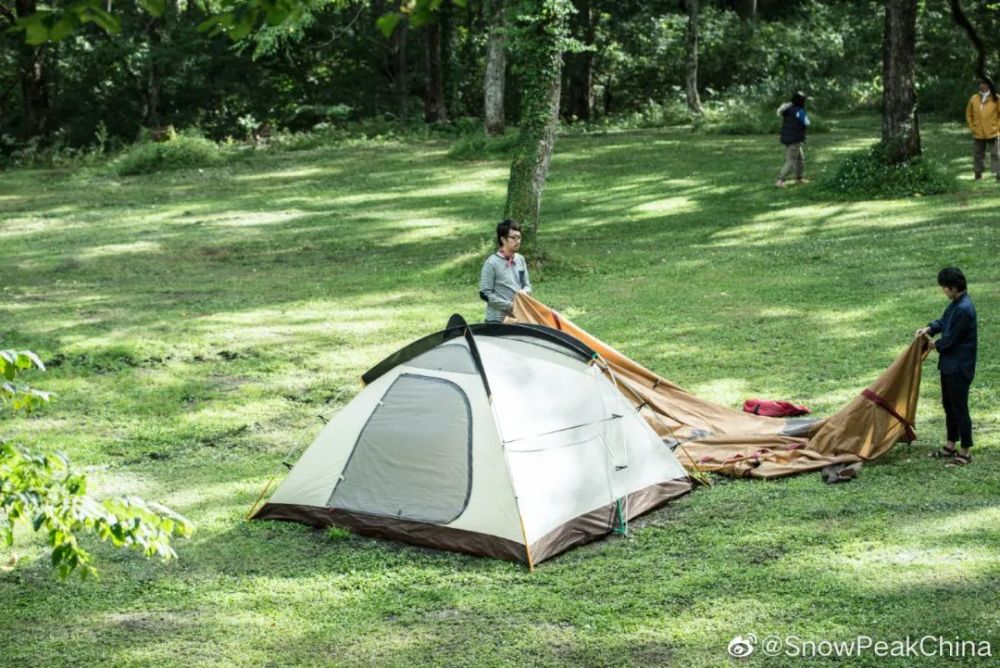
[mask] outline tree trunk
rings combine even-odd
[[[485,130],[487,135],[495,136],[504,134],[505,129],[504,106],[504,92],[506,64],[504,27],[505,23],[505,13],[504,0],[488,0],[490,9],[488,42],[484,88],[484,102]]]
[[[890,163],[904,162],[921,154],[921,150],[915,84],[915,51],[917,0],[885,0],[885,25],[883,49],[883,104],[882,139]]]
[[[594,53],[591,49],[569,55],[567,61],[568,81],[568,112],[580,120],[587,120],[591,119],[593,108],[593,87]],[[597,13],[593,11],[592,0],[575,0],[576,13],[575,18],[579,25],[579,33],[585,46],[593,47],[596,37],[596,21]]]
[[[47,47],[43,45],[35,47],[24,44],[22,36],[18,47],[19,53],[20,86],[22,97],[22,137],[28,139],[45,134],[47,127],[50,107],[49,98],[49,80],[47,64]],[[16,0],[16,12],[18,17],[26,17],[36,12],[36,0]]]
[[[698,19],[699,5],[698,0],[685,0],[688,17],[686,36],[687,50],[686,75],[686,83],[685,88],[687,105],[690,110],[698,115],[703,113],[698,87]]]
[[[400,123],[406,124],[408,120],[408,96],[409,92],[406,51],[408,21],[401,21],[393,35],[394,79],[394,86],[398,104]]]
[[[735,10],[742,20],[751,20],[756,17],[757,7],[757,0],[735,0]]]
[[[162,41],[161,29],[162,25],[160,18],[152,18],[149,22],[147,28],[147,34],[149,42],[149,62],[147,82],[147,96],[144,114],[144,122],[147,127],[156,128],[161,127],[160,109],[161,105],[162,75],[160,61],[160,48]]]
[[[426,62],[424,106],[425,121],[429,123],[447,121],[447,113],[444,96],[444,92],[441,57],[441,25],[439,21],[435,20],[425,26],[425,47]]]
[[[521,221],[525,241],[523,245],[526,249],[533,248],[537,242],[541,197],[547,174],[557,131],[562,71],[562,51],[567,33],[568,17],[573,7],[567,0],[519,0],[516,14],[521,19],[515,44],[518,53],[528,60],[523,76],[520,132],[511,167],[505,211],[505,217]]]
[[[388,40],[379,39],[373,43],[373,47],[368,52],[372,70],[382,75],[379,82],[371,87],[372,93],[371,106],[375,116],[380,116],[383,111],[383,93],[390,93],[390,87],[394,85],[394,79],[392,75],[392,67],[391,49],[386,45],[395,43]],[[375,26],[377,21],[385,12],[384,0],[372,0],[368,6],[368,16],[367,23]]]

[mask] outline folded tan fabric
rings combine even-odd
[[[915,439],[914,427],[922,364],[929,350],[922,339],[914,340],[878,378],[836,414],[825,419],[775,418],[753,415],[701,399],[623,355],[531,296],[518,292],[510,321],[540,325],[560,330],[582,341],[600,356],[599,363],[644,418],[674,450],[682,464],[691,471],[709,471],[736,477],[772,478],[841,464],[873,459],[887,452],[897,441]]]

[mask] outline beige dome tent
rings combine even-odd
[[[620,393],[613,376],[603,373],[593,350],[568,335],[535,325],[468,325],[455,315],[446,330],[419,340],[391,356],[362,376],[367,386],[330,421],[255,518],[299,521],[318,526],[336,525],[361,533],[428,546],[521,561],[531,566],[571,547],[624,528],[630,519],[690,490],[691,482],[671,450]]]

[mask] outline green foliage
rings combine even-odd
[[[132,497],[117,498],[100,501],[88,496],[85,476],[72,472],[67,458],[62,454],[50,455],[36,454],[10,443],[0,441],[0,508],[4,511],[0,519],[0,538],[8,548],[13,545],[15,525],[20,521],[27,522],[36,533],[44,533],[51,552],[51,563],[62,578],[77,570],[85,575],[97,575],[91,555],[78,541],[82,535],[92,536],[117,548],[132,548],[147,557],[158,557],[166,561],[177,557],[169,542],[173,536],[190,536],[193,529],[189,521],[164,507]]]
[[[448,151],[449,157],[458,160],[477,160],[503,158],[511,156],[518,144],[518,133],[510,130],[505,134],[500,136],[486,136],[481,129],[478,133],[463,135],[451,145]]]
[[[14,382],[18,374],[33,367],[43,371],[45,367],[41,360],[31,351],[0,350],[0,404],[7,406],[15,413],[22,412],[29,413],[49,401],[51,397],[49,393],[23,385],[19,385]]]
[[[407,20],[415,28],[421,27],[435,20],[436,13],[440,10],[446,0],[411,0],[407,2],[400,2],[400,11],[388,13],[378,18],[376,25],[385,37],[390,37],[402,21]],[[463,8],[467,7],[467,0],[449,0],[455,6]]]
[[[384,115],[355,121],[340,123],[318,123],[309,130],[298,132],[280,131],[274,134],[262,149],[274,151],[307,151],[333,145],[355,146],[389,144],[398,142],[461,138],[482,131],[481,122],[477,119],[461,118],[452,123],[442,123],[430,125],[419,123],[401,124],[393,118]]]
[[[862,199],[890,198],[938,194],[953,191],[956,187],[956,178],[942,164],[926,155],[907,162],[892,164],[888,159],[886,147],[880,142],[865,150],[854,153],[845,158],[830,178],[822,185],[828,191],[842,197]]]
[[[674,127],[691,124],[694,118],[683,99],[672,97],[662,104],[649,98],[638,110],[632,112],[609,117],[603,117],[594,122],[586,124],[591,128],[618,129],[640,129]]]
[[[25,44],[36,46],[51,42],[58,42],[73,34],[84,25],[92,23],[108,33],[118,33],[121,28],[121,18],[105,9],[110,6],[101,0],[78,0],[61,9],[41,9],[29,15],[19,17],[11,32],[23,32]],[[151,5],[162,13],[164,3],[160,0],[156,2],[142,2],[143,6],[147,8]]]
[[[21,522],[28,523],[35,533],[44,533],[50,550],[50,562],[62,578],[75,571],[85,575],[96,575],[91,554],[78,542],[81,535],[89,535],[118,548],[134,549],[147,557],[158,557],[164,560],[177,558],[170,541],[173,536],[189,537],[194,529],[189,521],[165,507],[134,497],[111,498],[99,501],[87,495],[87,481],[85,475],[72,472],[67,456],[60,454],[39,454],[0,438],[0,540],[7,549],[13,546],[15,526]],[[10,407],[14,413],[28,413],[50,399],[49,393],[13,384],[18,375],[33,368],[44,371],[44,365],[34,352],[2,350],[0,354],[0,372],[5,380],[0,387],[0,402]]]
[[[178,135],[174,138],[163,142],[149,142],[137,144],[114,162],[114,167],[119,175],[126,176],[152,173],[171,170],[209,167],[219,164],[223,159],[218,147],[215,143],[202,137],[186,135]]]
[[[218,35],[225,35],[234,42],[242,40],[255,30],[267,26],[274,27],[282,25],[288,21],[295,22],[310,5],[310,0],[242,0],[238,2],[227,3],[221,12],[213,15],[198,25],[198,30],[213,36]]]
[[[101,160],[103,151],[95,147],[82,146],[78,147],[70,146],[60,138],[48,142],[42,137],[38,136],[22,142],[8,135],[0,135],[0,158],[9,166],[31,168],[68,168],[92,164]],[[117,143],[104,138],[110,144]]]
[[[343,103],[331,105],[311,104],[301,105],[296,108],[288,122],[288,128],[295,130],[306,130],[315,128],[318,124],[342,124],[348,121],[352,112],[352,107]]]
[[[759,105],[747,104],[744,100],[734,99],[715,104],[704,104],[704,114],[695,120],[696,127],[712,134],[735,135],[770,134],[778,132],[780,128],[780,120],[773,110],[767,111]]]
[[[379,36],[378,21],[401,3],[361,3],[344,0],[259,0],[179,6],[159,0],[109,4],[100,0],[48,4],[30,17],[18,17],[19,32],[0,42],[0,91],[7,91],[0,113],[0,150],[9,165],[40,166],[77,164],[84,156],[68,152],[93,145],[100,122],[105,126],[103,146],[132,143],[143,124],[199,127],[213,140],[246,136],[239,119],[251,118],[298,133],[321,123],[340,124],[345,120],[335,109],[349,108],[352,121],[401,114],[402,98],[415,110],[426,76],[421,23],[440,20],[445,39],[442,60],[448,111],[453,116],[480,116],[488,21],[478,5],[422,0],[404,3],[396,18],[412,30],[401,53]],[[706,108],[720,103],[719,120],[703,120],[706,131],[730,134],[766,131],[770,108],[757,119],[750,110],[725,109],[726,101],[786,99],[795,88],[810,93],[816,111],[828,116],[861,107],[876,109],[881,99],[881,0],[845,3],[832,0],[792,0],[758,3],[757,20],[744,21],[731,9],[734,3],[702,3],[699,82]],[[676,3],[626,3],[594,4],[597,16],[594,27],[593,113],[588,128],[664,127],[689,121],[673,108],[684,78],[686,17]],[[975,87],[972,49],[952,22],[945,3],[921,3],[917,81],[921,110],[941,110],[958,119]],[[25,143],[39,126],[28,124],[18,73],[26,71],[22,41],[30,33],[31,41],[60,39],[57,50],[49,43],[40,53],[48,70],[49,108],[38,145]],[[517,125],[521,92],[533,68],[533,55],[511,48],[512,72],[507,90],[507,119]],[[965,8],[983,36],[1000,31],[1000,15],[987,2]],[[508,3],[512,8],[510,34],[513,43],[530,23],[531,4]],[[563,38],[563,47],[577,47],[586,34],[578,13]],[[396,90],[398,62],[407,62],[407,91]],[[148,109],[153,73],[157,77],[159,109]],[[241,38],[236,46],[209,33]],[[1000,67],[993,50],[988,70]],[[104,29],[119,30],[112,38]]]
[[[738,97],[724,101],[704,105],[704,115],[695,118],[695,127],[710,134],[733,135],[776,134],[780,132],[781,118],[775,113],[780,103],[769,100],[764,101]],[[808,131],[810,135],[823,133],[831,131],[829,125],[822,116],[809,109],[808,113],[810,121]]]

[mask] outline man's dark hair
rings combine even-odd
[[[806,96],[803,92],[799,91],[794,94],[791,98],[791,102],[796,106],[805,108]]]
[[[509,237],[511,231],[516,231],[520,233],[521,229],[520,225],[517,221],[509,219],[505,219],[497,225],[496,232],[497,245],[498,247],[502,246],[502,239]]]
[[[937,279],[939,286],[956,289],[960,292],[966,291],[967,287],[967,281],[962,271],[956,267],[946,267],[940,270]]]

